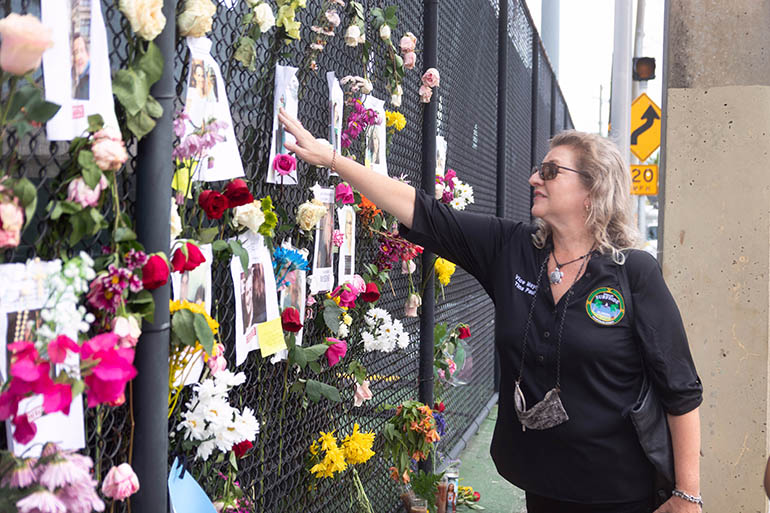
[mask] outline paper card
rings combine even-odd
[[[204,355],[201,353],[196,357],[191,359],[185,366],[180,375],[177,376],[173,383],[173,387],[186,386],[198,383],[205,367]],[[192,348],[186,348],[184,351],[188,353],[192,351]]]
[[[282,324],[280,316],[266,322],[257,325],[257,330],[261,354],[263,358],[274,354],[282,350],[286,350],[287,346],[284,338]]]
[[[47,124],[47,138],[52,141],[69,140],[82,135],[88,127],[87,116],[100,113],[106,125],[118,129],[118,123],[115,115],[108,45],[100,0],[41,0],[41,22],[52,29],[54,47],[43,53],[43,72],[46,100],[60,105],[61,109]]]
[[[280,107],[296,118],[298,114],[298,104],[299,84],[296,74],[299,68],[288,66],[276,65],[274,92],[273,125],[269,159],[268,164],[267,182],[275,184],[294,185],[298,184],[297,170],[287,175],[283,176],[277,174],[272,166],[276,155],[289,153],[285,146],[286,142],[294,143],[296,140],[293,135],[286,131],[282,124],[278,120],[278,112]]]
[[[213,252],[210,244],[198,246],[206,260],[195,269],[191,271],[186,271],[182,273],[174,272],[171,274],[173,294],[174,300],[187,300],[194,303],[203,303],[207,313],[211,314],[212,292],[212,283],[211,272],[213,257]]]
[[[205,37],[196,38],[188,37],[186,41],[190,51],[190,62],[184,111],[190,116],[190,120],[185,122],[186,134],[190,133],[204,121],[208,121],[212,118],[227,123],[227,127],[224,131],[225,140],[216,144],[209,152],[208,159],[200,163],[192,173],[193,179],[201,181],[214,181],[227,180],[244,176],[244,171],[236,139],[224,82],[219,65],[210,54],[212,41]]]
[[[335,207],[334,188],[323,188],[317,184],[312,188],[315,198],[322,202],[327,209],[326,215],[321,219],[316,227],[314,253],[312,267],[311,293],[315,294],[319,292],[330,291],[334,285],[333,258],[333,248],[332,237],[334,226],[334,213]]]
[[[355,272],[355,220],[356,218],[354,209],[349,204],[337,210],[338,218],[338,228],[343,235],[343,245],[339,248],[338,261],[338,278],[337,283],[342,284],[353,279]]]
[[[374,171],[387,176],[386,149],[386,141],[387,139],[385,117],[384,101],[376,98],[370,95],[365,98],[363,104],[365,108],[375,110],[381,122],[377,125],[368,126],[365,132],[366,139],[365,160],[364,166],[371,168]]]
[[[341,136],[343,127],[344,93],[334,72],[331,71],[326,73],[329,90],[329,104],[330,112],[328,140],[337,153],[341,153],[342,149],[341,142]],[[331,176],[338,176],[337,173],[330,173]]]
[[[240,257],[234,256],[231,262],[231,275],[234,287],[235,303],[236,365],[243,363],[249,352],[260,347],[257,325],[280,317],[278,305],[275,277],[273,273],[272,259],[261,235],[257,235],[247,232],[238,238],[249,255],[249,267],[243,270]]]
[[[447,148],[447,144],[446,139],[442,136],[436,136],[436,168],[435,175],[443,177],[445,174],[446,164]]]
[[[168,476],[168,490],[171,509],[176,512],[181,513],[216,513],[216,510],[208,496],[191,474],[182,466],[177,458],[175,458]]]

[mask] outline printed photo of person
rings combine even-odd
[[[285,147],[286,136],[284,127],[282,123],[277,123],[275,138],[275,155],[288,153]],[[286,109],[286,100],[285,93],[282,93],[279,99],[279,104],[280,108]]]
[[[6,313],[6,330],[5,337],[6,345],[19,341],[34,341],[34,336],[37,329],[42,325],[42,321],[40,317],[40,309],[11,312]],[[10,361],[6,356],[6,362]]]
[[[330,133],[330,140],[335,151],[341,151],[342,106],[339,101],[333,101],[331,108],[331,119],[332,121]]]
[[[334,204],[324,204],[327,208],[327,213],[319,222],[319,236],[320,236],[316,258],[316,267],[321,268],[330,268],[332,265],[332,252],[333,214]]]
[[[252,324],[262,323],[267,321],[266,292],[265,277],[263,267],[261,263],[251,264],[252,274],[252,300],[253,304],[252,311],[253,313]]]
[[[218,96],[216,76],[215,69],[214,71],[213,67],[209,66],[205,67],[206,81],[206,99],[208,102],[212,102],[216,103],[218,100]]]
[[[381,163],[380,150],[381,141],[380,140],[378,126],[376,125],[372,125],[367,128],[366,135],[366,139],[367,145],[366,149],[365,162],[366,166],[378,165]]]
[[[72,96],[75,99],[86,100],[90,98],[89,92],[90,82],[90,50],[91,0],[73,0],[71,8],[71,36],[70,40],[71,56]]]
[[[253,295],[253,266],[250,266],[247,270],[241,273],[240,278],[242,322],[242,329],[243,333],[246,333],[253,323],[253,312],[254,308]]]
[[[291,272],[286,276],[291,284],[281,292],[282,298],[281,305],[281,309],[293,307],[299,310],[297,311],[303,312],[303,291],[305,284],[305,271],[295,271],[297,270]]]

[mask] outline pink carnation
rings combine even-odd
[[[19,205],[18,198],[14,198],[9,202],[0,203],[0,248],[9,247],[16,247],[20,242],[21,231],[24,223],[24,214],[23,210]]]
[[[333,245],[337,247],[341,247],[344,241],[344,234],[339,230],[334,230],[332,234],[332,241]]]
[[[113,466],[106,475],[102,484],[102,492],[105,496],[115,500],[123,500],[132,495],[139,489],[139,481],[131,466],[127,463],[123,463],[118,466]]]
[[[420,97],[422,103],[428,103],[432,100],[431,99],[433,93],[431,88],[425,85],[421,85],[419,89],[419,93]]]
[[[83,208],[92,207],[97,205],[101,196],[102,191],[106,189],[109,183],[103,175],[94,189],[90,188],[80,176],[69,183],[67,200],[73,202],[80,204]]]

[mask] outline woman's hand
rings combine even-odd
[[[654,513],[701,513],[701,508],[698,504],[681,499],[680,497],[673,496],[667,500],[667,501],[654,511]]]
[[[327,167],[331,166],[332,152],[332,148],[320,142],[307,130],[302,125],[298,120],[286,112],[283,108],[279,108],[278,118],[288,132],[292,134],[296,139],[296,143],[286,142],[285,147],[290,151],[294,152],[297,157],[311,165]]]

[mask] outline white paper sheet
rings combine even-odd
[[[53,30],[54,47],[43,53],[43,71],[46,100],[61,105],[61,109],[47,124],[47,138],[52,141],[69,140],[82,135],[88,127],[88,115],[99,114],[103,117],[106,126],[119,127],[115,116],[107,38],[100,0],[85,1],[81,0],[41,0],[41,22]]]
[[[365,108],[376,110],[381,124],[368,126],[365,132],[366,139],[365,160],[364,165],[381,174],[388,176],[386,157],[386,141],[387,139],[385,117],[384,101],[376,98],[370,95],[365,98],[363,104]]]
[[[193,175],[194,180],[207,181],[227,180],[244,176],[243,166],[238,148],[224,82],[219,65],[210,54],[212,41],[205,37],[196,38],[188,37],[186,41],[190,51],[190,62],[185,101],[185,111],[192,119],[185,123],[187,135],[203,122],[212,118],[226,122],[228,126],[224,132],[225,140],[216,144],[210,152],[208,160],[199,164]]]
[[[296,118],[298,114],[298,104],[299,84],[296,74],[299,68],[288,66],[276,65],[274,92],[273,124],[267,178],[268,183],[291,185],[296,185],[298,181],[296,170],[288,175],[282,176],[277,174],[272,166],[276,154],[285,154],[289,153],[285,146],[286,142],[294,143],[296,140],[293,135],[286,131],[278,119],[279,106]]]
[[[447,144],[446,139],[442,136],[436,136],[436,168],[435,175],[443,177],[445,174],[446,165],[447,149]]]
[[[275,281],[270,254],[261,235],[256,235],[250,232],[245,232],[239,239],[249,255],[249,269],[243,270],[239,256],[233,257],[231,264],[231,274],[234,288],[235,304],[236,366],[244,362],[249,352],[259,348],[259,342],[257,332],[257,324],[276,319],[280,315]]]
[[[206,259],[207,260],[192,271],[187,271],[182,273],[174,272],[171,274],[173,294],[174,300],[187,300],[195,303],[199,303],[203,302],[207,313],[211,314],[212,288],[211,265],[212,267],[213,254],[211,244],[198,246]]]
[[[323,188],[316,184],[313,188],[314,196],[327,207],[327,212],[317,225],[314,238],[315,242],[312,265],[311,293],[315,294],[319,292],[330,291],[334,286],[333,250],[332,237],[334,226],[335,194],[333,188]]]
[[[328,140],[332,145],[333,149],[340,153],[342,149],[341,142],[341,137],[343,126],[344,98],[344,93],[334,72],[331,71],[326,74],[329,91],[329,129]],[[330,173],[331,176],[338,176],[337,173]]]
[[[338,228],[344,237],[342,246],[339,248],[338,259],[338,278],[337,283],[342,284],[353,279],[355,272],[355,233],[356,217],[355,212],[352,206],[347,205],[337,210],[338,222]]]

